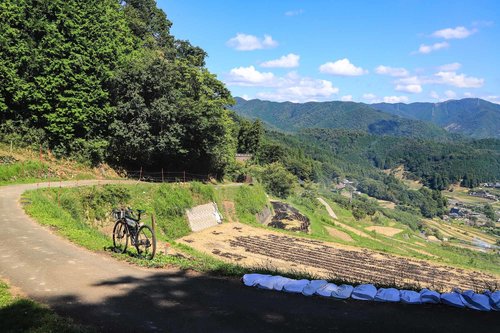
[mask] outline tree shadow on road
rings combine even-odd
[[[484,330],[498,328],[500,324],[500,316],[496,313],[481,313],[466,309],[456,309],[441,305],[410,305],[355,301],[354,300],[340,301],[328,298],[311,297],[246,287],[237,279],[208,276],[185,271],[165,272],[153,272],[140,279],[128,274],[117,279],[100,281],[93,287],[104,291],[111,287],[118,293],[114,296],[105,297],[103,301],[95,304],[84,302],[73,295],[46,300],[56,311],[69,315],[84,323],[92,323],[101,331],[111,331],[130,332],[134,331],[187,332],[323,332],[335,331],[346,332],[390,332],[395,331],[456,332],[476,330],[479,326]]]
[[[69,318],[62,317],[58,315],[52,310],[33,301],[26,299],[16,299],[6,306],[0,308],[0,331],[5,333],[8,332],[32,332],[85,333],[95,332],[92,328],[76,324]]]

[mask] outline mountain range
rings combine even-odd
[[[471,98],[435,103],[416,103],[406,104],[402,103],[390,104],[386,103],[370,104],[340,101],[299,103],[262,101],[257,99],[247,100],[237,97],[233,110],[240,115],[249,118],[260,119],[269,126],[273,128],[291,132],[306,128],[323,128],[361,130],[376,135],[387,135],[440,140],[453,138],[455,133],[473,138],[500,138],[500,105],[494,104],[481,99]]]

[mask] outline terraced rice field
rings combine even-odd
[[[368,250],[305,238],[297,237],[237,223],[225,224],[184,237],[180,241],[203,252],[208,253],[227,261],[237,263],[247,267],[277,269],[285,271],[296,271],[307,272],[318,277],[348,281],[355,283],[375,283],[379,285],[395,285],[400,287],[411,286],[416,288],[425,287],[431,288],[441,291],[446,291],[456,287],[464,289],[481,290],[487,288],[498,288],[500,284],[500,277],[488,274],[435,264],[420,260],[409,259]]]

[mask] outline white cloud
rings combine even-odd
[[[455,71],[461,68],[462,65],[460,63],[456,62],[453,63],[445,64],[441,66],[438,67],[439,72],[440,71],[444,71],[446,72],[451,71]]]
[[[429,96],[434,99],[435,99],[439,100],[440,98],[439,94],[435,91],[431,91]]]
[[[420,93],[422,92],[422,88],[420,84],[411,84],[405,85],[398,84],[395,88],[396,91],[400,91],[412,93]]]
[[[433,37],[447,39],[461,39],[466,38],[478,31],[475,29],[470,30],[462,26],[457,26],[459,27],[452,28],[448,28],[436,31],[432,34]]]
[[[240,67],[231,69],[231,70],[227,78],[227,82],[229,85],[244,86],[274,86],[275,77],[273,73],[269,72],[261,72],[257,71],[253,65],[248,67]]]
[[[289,68],[298,67],[299,65],[300,56],[292,53],[289,54],[278,59],[267,61],[260,64],[262,67],[275,68]]]
[[[383,99],[385,103],[407,103],[409,100],[407,96],[385,96]]]
[[[240,51],[249,51],[261,49],[266,49],[275,47],[279,44],[269,35],[264,35],[264,38],[260,38],[256,36],[240,33],[238,33],[235,37],[231,38],[226,44],[230,47]]]
[[[477,88],[482,87],[484,83],[484,79],[480,78],[473,77],[467,76],[464,74],[458,74],[455,72],[446,72],[442,71],[434,74],[437,79],[435,83],[449,85],[461,88]]]
[[[446,90],[444,93],[445,95],[448,99],[452,99],[456,97],[457,95],[454,91],[450,90]]]
[[[300,15],[305,12],[304,11],[303,9],[300,9],[296,10],[292,10],[285,12],[285,16],[296,16]]]
[[[469,98],[473,97],[473,94],[469,92],[464,92],[463,95],[464,97]]]
[[[375,100],[378,97],[375,94],[371,93],[366,93],[362,95],[362,98],[369,101]]]
[[[251,99],[249,95],[245,94],[244,94],[241,96],[240,97],[248,101],[249,100]]]
[[[440,42],[429,45],[421,44],[418,51],[416,52],[423,54],[427,54],[437,50],[443,49],[449,47],[449,43],[445,42]]]
[[[421,85],[423,82],[422,78],[417,76],[413,76],[409,77],[401,78],[397,80],[396,81],[397,84],[406,85]]]
[[[398,68],[387,66],[380,65],[374,70],[377,74],[393,76],[394,77],[405,77],[409,75],[409,72],[404,68]]]
[[[302,77],[295,72],[291,72],[285,76],[277,79],[275,88],[273,91],[261,92],[257,93],[258,98],[276,101],[284,101],[301,102],[325,100],[338,93],[339,89],[333,86],[332,82],[325,80],[316,79],[307,77]]]
[[[351,95],[345,95],[341,97],[341,101],[351,101],[353,100],[353,96]]]
[[[500,96],[485,96],[481,98],[484,99],[488,101],[496,104],[500,104]]]
[[[322,65],[321,65],[319,69],[321,73],[344,76],[360,76],[369,72],[363,69],[364,68],[354,66],[347,58],[343,58],[334,62],[328,62]]]

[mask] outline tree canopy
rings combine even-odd
[[[4,0],[0,5],[0,108],[2,124],[4,130],[19,127],[42,131],[43,140],[56,154],[67,155],[79,154],[93,162],[110,161],[120,166],[142,166],[184,168],[221,174],[234,155],[236,148],[235,126],[226,108],[234,101],[225,86],[205,68],[205,51],[183,40],[178,40],[169,32],[172,24],[154,0],[92,0],[88,1],[66,0]]]

